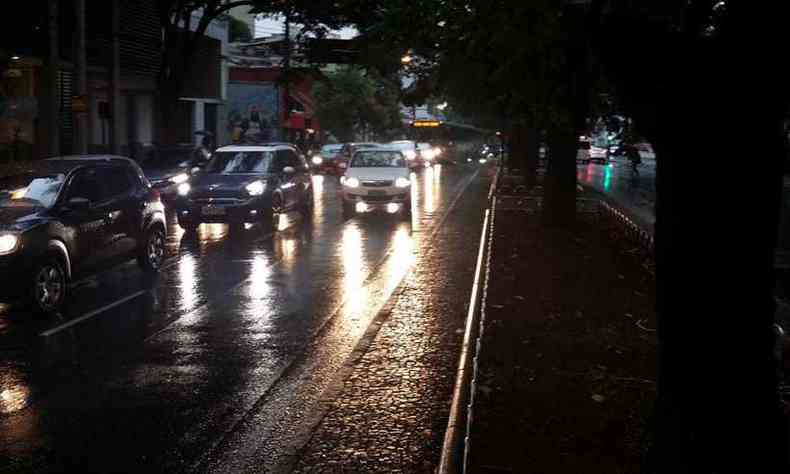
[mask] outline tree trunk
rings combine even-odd
[[[543,214],[544,224],[551,226],[567,226],[573,223],[575,219],[576,181],[576,156],[577,134],[571,127],[559,127],[552,130],[549,137],[549,160],[545,186]]]
[[[716,87],[700,81],[699,87],[673,91],[683,110],[666,111],[663,131],[655,144],[658,155],[656,221],[656,257],[657,303],[660,371],[656,407],[655,442],[647,461],[651,472],[787,472],[787,434],[779,403],[772,338],[774,277],[772,269],[780,201],[783,148],[781,104],[772,111],[758,109],[777,97],[741,85],[746,92],[736,96],[728,93],[735,86],[726,82]],[[738,178],[743,159],[759,158],[744,177]]]

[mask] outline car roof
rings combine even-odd
[[[265,144],[255,144],[233,145],[224,146],[217,149],[216,152],[241,152],[264,151],[273,151],[285,149],[298,150],[294,145],[285,143],[267,143]]]
[[[373,151],[377,152],[381,151],[400,152],[398,153],[402,152],[402,150],[398,148],[390,146],[382,145],[379,146],[373,149],[363,150],[359,150],[355,153],[369,152]]]

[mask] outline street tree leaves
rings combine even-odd
[[[386,140],[394,137],[401,129],[401,124],[397,83],[385,79],[372,71],[367,73],[360,68],[351,66],[343,68],[327,75],[327,79],[316,84],[314,91],[317,105],[317,114],[323,128],[329,131],[341,142],[353,141],[358,137],[364,140],[379,139]]]

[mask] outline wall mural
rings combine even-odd
[[[260,141],[279,140],[280,129],[278,108],[279,104],[277,87],[273,84],[230,82],[228,86],[227,103],[227,121],[229,135],[234,142],[247,140]]]

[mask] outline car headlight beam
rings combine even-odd
[[[185,173],[181,173],[170,178],[169,181],[175,184],[180,184],[186,182],[189,178],[189,176]]]
[[[254,181],[245,187],[246,191],[248,192],[250,196],[258,196],[262,195],[265,189],[265,183],[261,181]]]
[[[417,156],[415,151],[411,150],[405,150],[403,153],[406,159],[409,160],[414,160],[416,157]]]
[[[4,234],[0,236],[0,255],[6,255],[14,252],[17,248],[19,243],[19,239],[16,235],[12,234]]]
[[[180,196],[184,196],[188,195],[191,189],[191,185],[187,182],[185,182],[178,185],[177,191]]]
[[[320,165],[323,163],[323,159],[321,156],[317,155],[312,157],[312,163],[315,165]]]
[[[348,187],[353,188],[359,187],[360,183],[358,179],[354,177],[347,177],[343,182],[344,185]]]
[[[411,182],[408,178],[400,177],[396,179],[395,184],[396,187],[403,188],[410,186]]]

